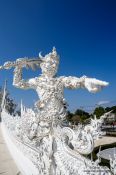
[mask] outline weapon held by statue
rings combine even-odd
[[[24,58],[20,58],[15,61],[9,61],[5,62],[1,67],[0,65],[0,70],[6,69],[10,69],[14,67],[18,66],[27,67],[25,68],[31,67],[32,69],[33,66],[40,67],[40,62],[41,64],[42,60],[37,58],[32,58],[30,59],[26,57]]]

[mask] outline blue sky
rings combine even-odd
[[[65,96],[69,104],[71,111],[81,106],[88,106],[93,105],[101,101],[112,101],[116,100],[116,77],[115,79],[116,71],[116,0],[71,0],[73,1],[65,0],[7,0],[1,0],[0,3],[0,66],[7,60],[12,61],[19,57],[30,56],[28,57],[37,56],[40,51],[41,51],[45,54],[51,51],[52,47],[55,46],[60,56],[60,66],[58,75],[67,75],[65,76],[73,75],[78,77],[85,75],[110,82],[110,86],[106,88],[101,92],[96,94],[91,94],[86,90],[65,90]],[[31,106],[38,98],[36,94],[33,90],[23,91],[12,86],[13,70],[7,71],[5,70],[0,72],[0,86],[2,86],[5,79],[8,79],[8,88],[13,98],[19,103],[22,98],[26,106]],[[32,72],[31,70],[25,71],[24,69],[24,78],[27,79],[38,75],[40,71]]]

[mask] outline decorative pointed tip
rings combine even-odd
[[[55,52],[56,52],[56,47],[54,46],[52,51]]]
[[[97,119],[95,114],[94,116],[94,120],[96,120]]]
[[[52,52],[53,54],[57,54],[56,48],[54,47],[53,46]]]
[[[42,59],[44,58],[41,53],[40,51],[39,53],[39,58]]]

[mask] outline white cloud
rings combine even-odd
[[[99,105],[101,105],[110,103],[110,101],[100,101],[96,104]]]

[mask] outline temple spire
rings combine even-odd
[[[3,91],[3,94],[1,106],[1,110],[5,109],[6,101],[6,97],[5,99],[6,95],[7,84],[7,80],[5,80]]]

